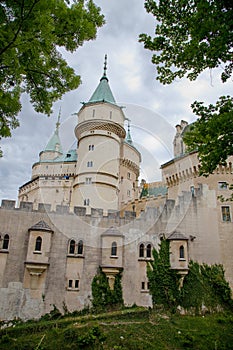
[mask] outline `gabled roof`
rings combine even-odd
[[[104,232],[101,236],[117,236],[124,237],[124,235],[116,228],[112,226],[105,231]]]
[[[108,82],[108,79],[106,75],[107,65],[107,55],[105,55],[104,70],[104,71],[103,75],[96,89],[91,97],[88,102],[90,103],[101,102],[108,102],[114,104],[116,103]]]
[[[177,231],[175,231],[170,235],[169,235],[167,239],[170,240],[188,240],[188,238],[184,235],[181,233]]]
[[[38,231],[48,231],[53,232],[53,231],[45,221],[42,220],[40,221],[36,224],[34,225],[30,228],[29,227],[30,232],[31,230]]]

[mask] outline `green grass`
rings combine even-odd
[[[0,350],[47,350],[86,349],[121,350],[127,349],[138,350],[162,350],[166,349],[171,350],[189,349],[202,350],[233,350],[233,314],[218,314],[208,315],[204,317],[198,316],[184,316],[161,314],[142,308],[136,308],[125,310],[105,313],[97,315],[91,315],[71,317],[61,317],[55,320],[30,321],[25,323],[17,324],[13,327],[0,330]]]

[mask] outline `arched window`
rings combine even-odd
[[[80,255],[84,254],[83,253],[83,242],[81,239],[78,243],[78,249],[77,253]]]
[[[116,256],[117,254],[117,244],[118,243],[114,242],[112,244],[111,250],[111,254],[112,256]]]
[[[144,244],[142,244],[144,243],[140,244],[139,249],[139,257],[144,257]]]
[[[151,258],[151,244],[148,244],[146,248],[146,256],[147,258]]]
[[[41,251],[42,242],[42,238],[39,236],[36,238],[35,251]]]
[[[5,234],[3,240],[3,244],[2,249],[8,250],[9,244],[9,235],[7,234]]]
[[[74,240],[70,240],[69,247],[69,254],[74,254],[75,252],[75,241]]]
[[[179,251],[179,255],[180,259],[184,259],[184,246],[182,246],[184,245],[180,246]]]

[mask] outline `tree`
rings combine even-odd
[[[232,1],[228,0],[161,0],[157,2],[150,0],[145,0],[145,7],[148,13],[152,13],[159,22],[156,26],[154,38],[142,33],[139,40],[144,43],[144,47],[154,52],[152,61],[156,66],[158,75],[157,79],[164,84],[169,84],[177,78],[186,77],[191,80],[195,80],[201,72],[207,68],[211,69],[219,67],[223,69],[221,76],[222,82],[226,82],[231,76],[233,68],[232,52],[233,34],[233,6]],[[189,148],[198,151],[201,162],[201,174],[211,174],[219,163],[224,164],[228,156],[233,154],[233,102],[231,96],[221,96],[215,105],[204,107],[202,102],[196,102],[192,103],[193,112],[200,117],[186,136],[185,141]]]
[[[80,76],[76,75],[73,68],[69,67],[59,50],[61,48],[73,52],[86,41],[96,38],[97,28],[104,24],[104,17],[100,13],[100,8],[95,5],[92,0],[86,1],[73,0],[71,5],[69,0],[3,0],[0,4],[0,137],[11,137],[11,130],[19,125],[17,115],[21,109],[20,95],[24,92],[30,94],[30,100],[36,111],[49,115],[52,111],[52,104],[65,93],[78,87],[81,81]]]

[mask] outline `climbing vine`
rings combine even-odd
[[[95,309],[100,310],[106,309],[110,307],[117,306],[122,306],[123,304],[122,290],[121,281],[121,273],[119,273],[115,276],[114,289],[112,290],[110,289],[107,277],[106,276],[102,271],[100,267],[99,270],[97,274],[93,279],[92,284],[92,304]]]
[[[229,284],[225,279],[223,266],[215,264],[210,266],[206,264],[201,264],[201,265],[196,262],[191,261],[189,265],[189,274],[185,277],[182,290],[181,291],[181,304],[185,309],[191,308],[195,309],[196,313],[200,313],[203,306],[210,311],[218,309],[219,307],[224,308],[232,308],[233,304],[231,297],[231,290]]]
[[[233,301],[231,298],[231,290],[229,284],[225,279],[223,266],[215,264],[210,266],[206,264],[199,264],[196,262],[191,261],[189,264],[189,271],[184,279],[182,288],[179,288],[179,283],[180,277],[177,271],[171,269],[170,262],[170,245],[168,240],[164,239],[161,242],[159,251],[153,250],[153,261],[147,264],[147,274],[150,285],[150,292],[152,296],[153,306],[161,305],[166,309],[172,311],[176,310],[178,305],[182,306],[185,310],[194,309],[197,314],[202,312],[203,307],[209,311],[219,310],[219,308],[229,308],[233,309]]]
[[[152,296],[153,305],[162,305],[167,309],[174,309],[178,305],[180,297],[179,284],[179,277],[178,273],[174,270],[172,270],[170,264],[169,241],[165,239],[161,241],[159,253],[154,248],[153,253],[153,261],[148,264],[147,269],[147,274],[149,282],[150,288],[150,292]]]

